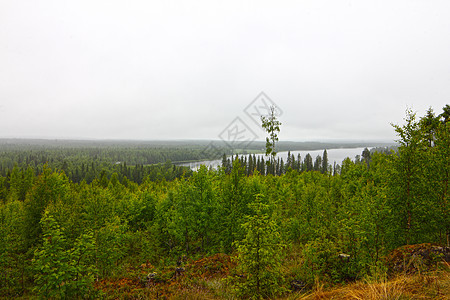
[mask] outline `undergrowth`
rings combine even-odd
[[[150,264],[144,264],[135,268],[130,268],[124,277],[101,281],[95,286],[104,294],[106,299],[239,299],[233,292],[226,279],[230,276],[236,276],[233,271],[236,266],[230,256],[223,254],[218,254],[193,261],[187,261],[177,273],[177,266],[156,267]],[[409,274],[405,272],[389,277],[381,270],[374,276],[350,283],[335,285],[315,279],[314,283],[296,291],[292,286],[286,286],[289,291],[277,299],[301,299],[305,300],[326,299],[352,299],[359,300],[392,299],[450,299],[450,269],[448,263],[442,263],[439,267],[432,271]],[[287,283],[299,274],[298,265],[302,263],[302,259],[294,255],[287,257],[283,269]]]

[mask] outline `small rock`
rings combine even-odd
[[[348,262],[350,261],[350,255],[342,253],[337,256],[343,261]]]
[[[290,282],[291,286],[291,290],[295,291],[299,291],[305,289],[307,285],[306,283],[300,280],[294,280]]]

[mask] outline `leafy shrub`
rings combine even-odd
[[[95,244],[92,232],[84,233],[76,240],[73,248],[68,249],[68,244],[62,230],[57,222],[48,210],[46,210],[42,219],[41,223],[43,230],[43,245],[35,251],[33,262],[34,269],[36,273],[35,278],[35,291],[39,296],[47,298],[65,298],[94,297],[93,284],[97,272],[93,264],[93,255],[95,251]]]
[[[318,281],[335,282],[333,283],[347,281],[350,279],[354,279],[356,275],[355,265],[350,256],[340,253],[335,243],[326,238],[318,239],[308,242],[305,246],[302,252],[304,258],[302,279],[307,283],[311,285]]]

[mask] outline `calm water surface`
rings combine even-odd
[[[337,164],[341,164],[344,159],[348,157],[353,160],[354,160],[357,155],[361,155],[365,148],[341,148],[339,149],[327,149],[328,160],[330,165],[333,165],[335,161]],[[209,167],[215,168],[221,164],[223,160],[209,160],[182,164],[182,166],[187,166],[194,170],[196,170],[202,165]],[[320,149],[322,150],[291,151],[291,155],[295,156],[296,161],[298,157],[298,154],[300,154],[302,162],[308,153],[312,156],[313,163],[318,155],[323,156],[324,149]],[[277,157],[281,159],[281,157],[286,164],[288,152],[277,152]],[[256,158],[262,158],[266,159],[264,154],[255,154]]]

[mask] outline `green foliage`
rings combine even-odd
[[[82,150],[79,158],[71,149],[42,149],[36,153],[12,149],[0,153],[0,182],[0,294],[4,297],[37,297],[64,298],[97,297],[93,282],[99,285],[132,273],[136,275],[130,282],[140,278],[148,286],[151,282],[143,278],[155,268],[166,268],[169,280],[175,266],[185,266],[189,260],[224,252],[238,257],[235,281],[240,297],[274,297],[284,290],[283,276],[311,284],[344,282],[361,278],[382,278],[385,273],[384,257],[393,249],[409,243],[448,243],[450,231],[449,194],[448,183],[450,167],[450,129],[446,111],[438,116],[431,109],[420,119],[408,111],[405,124],[394,126],[399,138],[398,151],[390,153],[385,149],[365,149],[359,159],[346,159],[330,173],[325,150],[321,158],[290,156],[286,162],[272,160],[267,167],[264,160],[254,156],[225,158],[223,167],[216,170],[201,167],[198,171],[185,173],[169,162],[154,166],[111,164],[109,159],[120,160],[130,152],[122,147]],[[285,254],[284,243],[303,251]]]
[[[0,275],[0,295],[12,297],[21,294],[24,288],[24,280],[26,277],[26,253],[25,240],[23,234],[23,225],[24,215],[23,202],[15,200],[4,205],[0,205],[0,268],[2,271]]]
[[[71,273],[72,277],[72,281],[70,284],[71,293],[78,297],[93,297],[97,295],[97,291],[93,290],[93,285],[97,275],[98,271],[94,264],[95,252],[97,251],[94,236],[92,231],[88,231],[75,240],[73,248],[69,249],[69,260],[70,264],[68,269]]]
[[[423,154],[420,150],[421,146],[421,137],[418,123],[415,115],[408,110],[406,120],[406,124],[402,126],[393,125],[399,137],[400,148],[398,149],[399,155],[392,156],[393,162],[392,175],[391,179],[393,192],[392,193],[393,197],[390,202],[397,213],[392,221],[397,227],[399,231],[404,231],[400,236],[402,243],[408,244],[417,242],[417,231],[419,228],[415,225],[420,222],[421,214],[418,212],[422,209],[419,189],[422,184],[421,170],[424,165],[424,159]]]
[[[393,228],[391,241],[395,235],[400,243],[391,245],[391,247],[422,242],[449,241],[448,211],[449,139],[450,131],[446,122],[438,119],[430,108],[426,116],[417,121],[414,113],[407,111],[406,122],[403,126],[393,125],[399,137],[398,155],[391,156],[389,186],[389,203],[394,213],[390,215]]]
[[[238,271],[244,275],[243,279],[234,282],[238,295],[241,296],[255,298],[272,297],[278,295],[284,291],[283,284],[283,275],[281,271],[281,262],[283,255],[284,246],[281,239],[277,224],[270,218],[269,211],[269,205],[262,202],[263,195],[259,194],[254,202],[248,205],[253,210],[254,215],[247,216],[242,226],[246,236],[240,241],[236,242],[238,257]]]
[[[43,172],[37,179],[32,189],[25,202],[25,235],[30,247],[35,246],[40,241],[42,232],[40,221],[43,215],[44,210],[49,204],[58,202],[60,201],[64,203],[67,199],[68,193],[68,178],[62,173],[52,172],[52,170],[45,165]]]
[[[270,111],[268,116],[261,116],[261,120],[263,129],[270,135],[266,139],[266,153],[265,151],[266,156],[271,156],[271,161],[272,167],[271,174],[275,174],[273,168],[274,164],[274,160],[277,153],[276,150],[276,144],[278,141],[278,133],[280,132],[280,128],[281,122],[277,120],[276,113],[276,107],[270,106]]]
[[[323,153],[322,160],[322,165],[320,171],[324,174],[328,172],[329,165],[328,160],[328,156],[326,148]]]
[[[340,280],[338,272],[339,271],[338,258],[339,253],[336,247],[335,243],[325,238],[326,239],[317,239],[309,242],[305,245],[302,253],[304,260],[302,268],[303,273],[301,278],[310,285],[313,285],[318,279],[323,281],[327,279]]]
[[[247,187],[244,173],[244,169],[239,159],[235,159],[233,162],[233,167],[230,175],[224,177],[221,183],[221,199],[222,219],[223,221],[221,225],[222,229],[222,247],[225,252],[231,253],[233,249],[233,242],[242,238],[242,229],[240,226],[243,220],[243,216],[249,211],[247,205],[250,201],[247,192]]]
[[[46,298],[54,298],[58,299],[67,298],[74,298],[94,296],[93,287],[96,270],[93,266],[93,257],[95,250],[95,244],[92,232],[85,233],[78,238],[72,248],[69,248],[67,241],[59,225],[50,212],[46,210],[41,221],[43,229],[43,245],[35,251],[34,255],[33,264],[35,272],[35,286],[34,291],[40,296]]]
[[[95,233],[95,237],[97,248],[95,253],[96,267],[101,275],[104,277],[109,276],[116,275],[122,271],[120,262],[126,257],[126,248],[129,237],[128,228],[127,227],[118,216],[112,216],[111,219],[107,220],[103,226]]]

